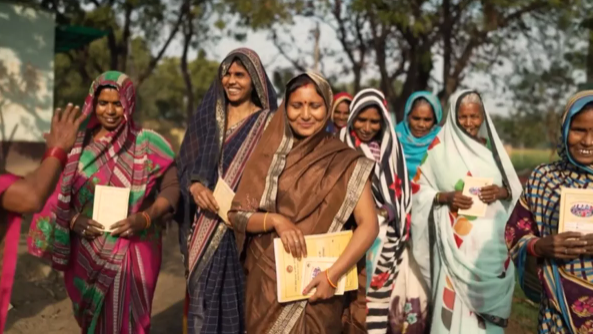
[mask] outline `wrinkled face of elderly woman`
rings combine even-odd
[[[288,99],[286,106],[287,117],[290,125],[293,131],[297,137],[304,138],[311,136],[320,131],[326,124],[328,113],[327,107],[324,99],[317,90],[316,86],[311,80],[306,77],[301,77],[289,88]]]
[[[484,116],[482,108],[482,102],[477,94],[471,93],[463,97],[457,113],[458,124],[472,137],[477,137],[480,128],[484,120]]]
[[[593,165],[593,103],[590,103],[583,108],[580,112],[575,115],[572,119],[568,133],[567,140],[568,150],[574,160],[579,163],[586,166]]]

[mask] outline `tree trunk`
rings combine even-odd
[[[194,110],[194,101],[193,86],[191,81],[191,77],[188,68],[188,60],[187,62],[188,53],[194,32],[193,27],[193,16],[191,13],[191,8],[186,8],[188,12],[186,17],[185,24],[183,28],[184,39],[184,43],[180,66],[186,89],[186,111],[187,119],[186,123],[189,124]],[[189,5],[189,1],[185,2]]]
[[[433,68],[432,54],[429,47],[423,46],[424,42],[420,39],[418,39],[418,44],[412,47],[410,51],[410,62],[406,74],[406,79],[403,85],[401,93],[397,95],[393,94],[389,100],[392,104],[393,110],[396,116],[397,122],[401,122],[403,120],[405,111],[405,104],[410,95],[415,92],[421,90],[427,90],[431,72]],[[391,85],[393,86],[393,81]]]
[[[593,18],[592,21],[589,25],[589,49],[587,53],[587,83],[593,83]]]

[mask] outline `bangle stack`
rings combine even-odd
[[[66,166],[68,158],[66,151],[61,148],[57,147],[51,147],[53,148],[48,148],[45,153],[42,160],[44,160],[51,157],[55,158],[59,160],[62,167],[62,169]]]
[[[539,238],[535,237],[528,241],[527,246],[527,253],[535,257],[539,257],[537,253],[535,251],[535,245]]]
[[[337,288],[337,285],[332,282],[329,276],[329,270],[326,270],[326,278],[328,282],[330,285],[331,286],[335,289]]]
[[[149,215],[145,212],[144,211],[140,213],[142,214],[142,215],[145,219],[146,220],[146,224],[145,229],[146,229],[150,228],[151,224],[151,219]]]

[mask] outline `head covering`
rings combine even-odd
[[[29,235],[29,252],[37,256],[50,258],[57,269],[66,269],[70,256],[70,220],[72,216],[71,199],[73,193],[77,193],[87,182],[83,177],[99,176],[92,181],[104,180],[105,185],[131,189],[129,210],[129,214],[137,212],[144,198],[173,161],[173,151],[166,139],[154,132],[137,127],[133,118],[135,107],[135,90],[131,80],[125,73],[110,71],[100,75],[92,84],[82,110],[83,115],[90,116],[81,126],[57,188],[46,204],[42,212],[34,217]],[[96,142],[92,142],[85,147],[85,139],[95,127],[100,126],[94,111],[96,94],[101,87],[111,87],[118,91],[121,104],[124,110],[124,121],[115,129]],[[121,254],[126,252],[129,240],[125,238],[107,238],[101,254],[110,254],[108,258],[101,260],[101,266],[117,264],[123,258]],[[85,162],[80,161],[84,150]],[[78,176],[81,169],[86,175]]]
[[[532,173],[525,186],[524,193],[519,204],[531,212],[531,217],[536,224],[540,237],[556,234],[558,229],[561,194],[562,188],[570,188],[589,189],[593,188],[593,167],[581,164],[572,157],[568,148],[568,137],[571,123],[575,116],[581,112],[587,104],[593,103],[593,90],[586,90],[573,95],[568,101],[563,112],[558,145],[558,154],[561,159],[552,163],[538,166]],[[591,277],[589,269],[592,265],[590,257],[585,256],[573,260],[559,261],[547,258],[543,259],[543,263],[538,262],[543,273],[542,278],[543,290],[545,294],[555,305],[550,302],[549,307],[555,309],[563,318],[564,326],[573,332],[584,324],[590,317],[573,316],[577,310],[573,308],[582,296],[589,296],[593,294],[590,283]],[[519,272],[519,280],[529,297],[539,290],[537,286],[530,287],[526,279],[526,267],[527,241],[514,252],[519,251],[517,262],[517,268]],[[506,231],[510,233],[508,226]]]
[[[352,102],[353,98],[349,93],[345,92],[340,92],[334,96],[333,101],[331,108],[330,117],[333,122],[334,120],[334,113],[338,106],[339,105],[343,102]]]
[[[277,100],[275,90],[265,71],[258,55],[253,50],[246,48],[240,48],[230,52],[220,65],[217,78],[213,82],[197,110],[193,115],[182,143],[177,161],[181,191],[184,197],[188,197],[188,187],[192,181],[198,181],[212,189],[215,185],[218,165],[221,158],[226,122],[226,111],[227,99],[221,80],[235,60],[240,60],[249,73],[262,110],[277,110]]]
[[[420,91],[412,94],[408,99],[405,106],[405,112],[403,121],[396,125],[395,130],[404,151],[409,177],[415,178],[420,163],[426,154],[428,147],[437,135],[441,128],[438,124],[442,121],[442,108],[439,99],[431,93],[426,91]],[[429,133],[420,138],[415,137],[411,132],[409,124],[409,114],[413,111],[414,102],[420,98],[425,99],[431,106],[435,116],[435,124]]]
[[[341,92],[341,93],[336,94],[333,99],[333,101],[330,112],[330,117],[331,121],[327,123],[326,131],[329,133],[336,135],[340,130],[341,129],[337,127],[334,122],[334,113],[340,103],[345,102],[351,102],[353,97],[349,94],[345,92]]]
[[[372,189],[377,208],[385,208],[389,213],[390,218],[380,220],[380,230],[378,238],[381,242],[375,244],[366,257],[371,260],[367,265],[367,272],[372,273],[367,276],[367,293],[369,314],[381,313],[389,308],[394,281],[399,271],[398,260],[405,245],[409,229],[409,214],[411,210],[411,195],[410,184],[402,148],[395,134],[387,108],[383,102],[385,99],[383,93],[375,89],[366,89],[361,91],[355,96],[351,105],[348,126],[340,131],[340,139],[351,147],[364,154],[367,158],[375,160],[374,150],[380,151],[380,157],[375,165],[373,175]],[[358,115],[368,107],[375,107],[380,111],[382,118],[381,132],[377,135],[380,141],[377,145],[378,150],[371,147],[371,143],[360,142],[353,129],[353,125]],[[386,329],[387,323],[387,312],[382,316],[372,316],[372,322],[376,325]],[[374,284],[373,281],[381,281],[381,284]]]
[[[412,186],[415,193],[412,214],[412,233],[413,253],[429,286],[433,281],[437,285],[432,287],[435,312],[442,313],[443,317],[437,324],[433,323],[433,329],[444,327],[454,331],[462,330],[450,327],[458,325],[445,319],[457,318],[451,313],[462,312],[447,303],[443,304],[442,293],[453,294],[472,312],[491,322],[504,327],[510,315],[514,283],[514,267],[509,265],[508,251],[503,241],[504,226],[522,190],[518,177],[490,118],[483,108],[484,120],[480,128],[478,138],[472,137],[459,125],[457,113],[464,97],[470,94],[480,95],[474,91],[464,90],[451,96],[447,122],[429,147],[427,155],[420,167],[419,182]],[[511,198],[507,201],[497,201],[490,204],[484,217],[470,217],[451,212],[448,205],[434,206],[434,199],[437,192],[462,191],[467,176],[472,177],[491,178],[495,185],[508,187]],[[442,265],[432,265],[430,257],[431,252]],[[431,280],[431,268],[441,268],[435,275]],[[485,145],[479,138],[484,138],[491,145]],[[432,238],[431,227],[436,234]]]

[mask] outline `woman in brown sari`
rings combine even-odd
[[[359,280],[359,290],[350,306],[344,296],[335,296],[335,282],[362,259],[378,234],[378,226],[369,177],[374,163],[324,131],[328,121],[332,95],[329,84],[318,74],[309,73],[300,75],[288,82],[284,105],[275,115],[248,163],[230,212],[230,219],[234,229],[239,250],[244,252],[246,279],[246,333],[339,333],[343,331],[342,316],[346,313],[344,326],[348,332],[365,332],[364,274]],[[353,236],[343,253],[325,273],[316,276],[304,290],[304,296],[314,287],[316,293],[308,300],[280,304],[277,300],[276,273],[273,239],[280,237],[286,251],[299,258],[308,256],[303,236],[333,232],[349,228],[347,223],[352,214],[356,225]]]

